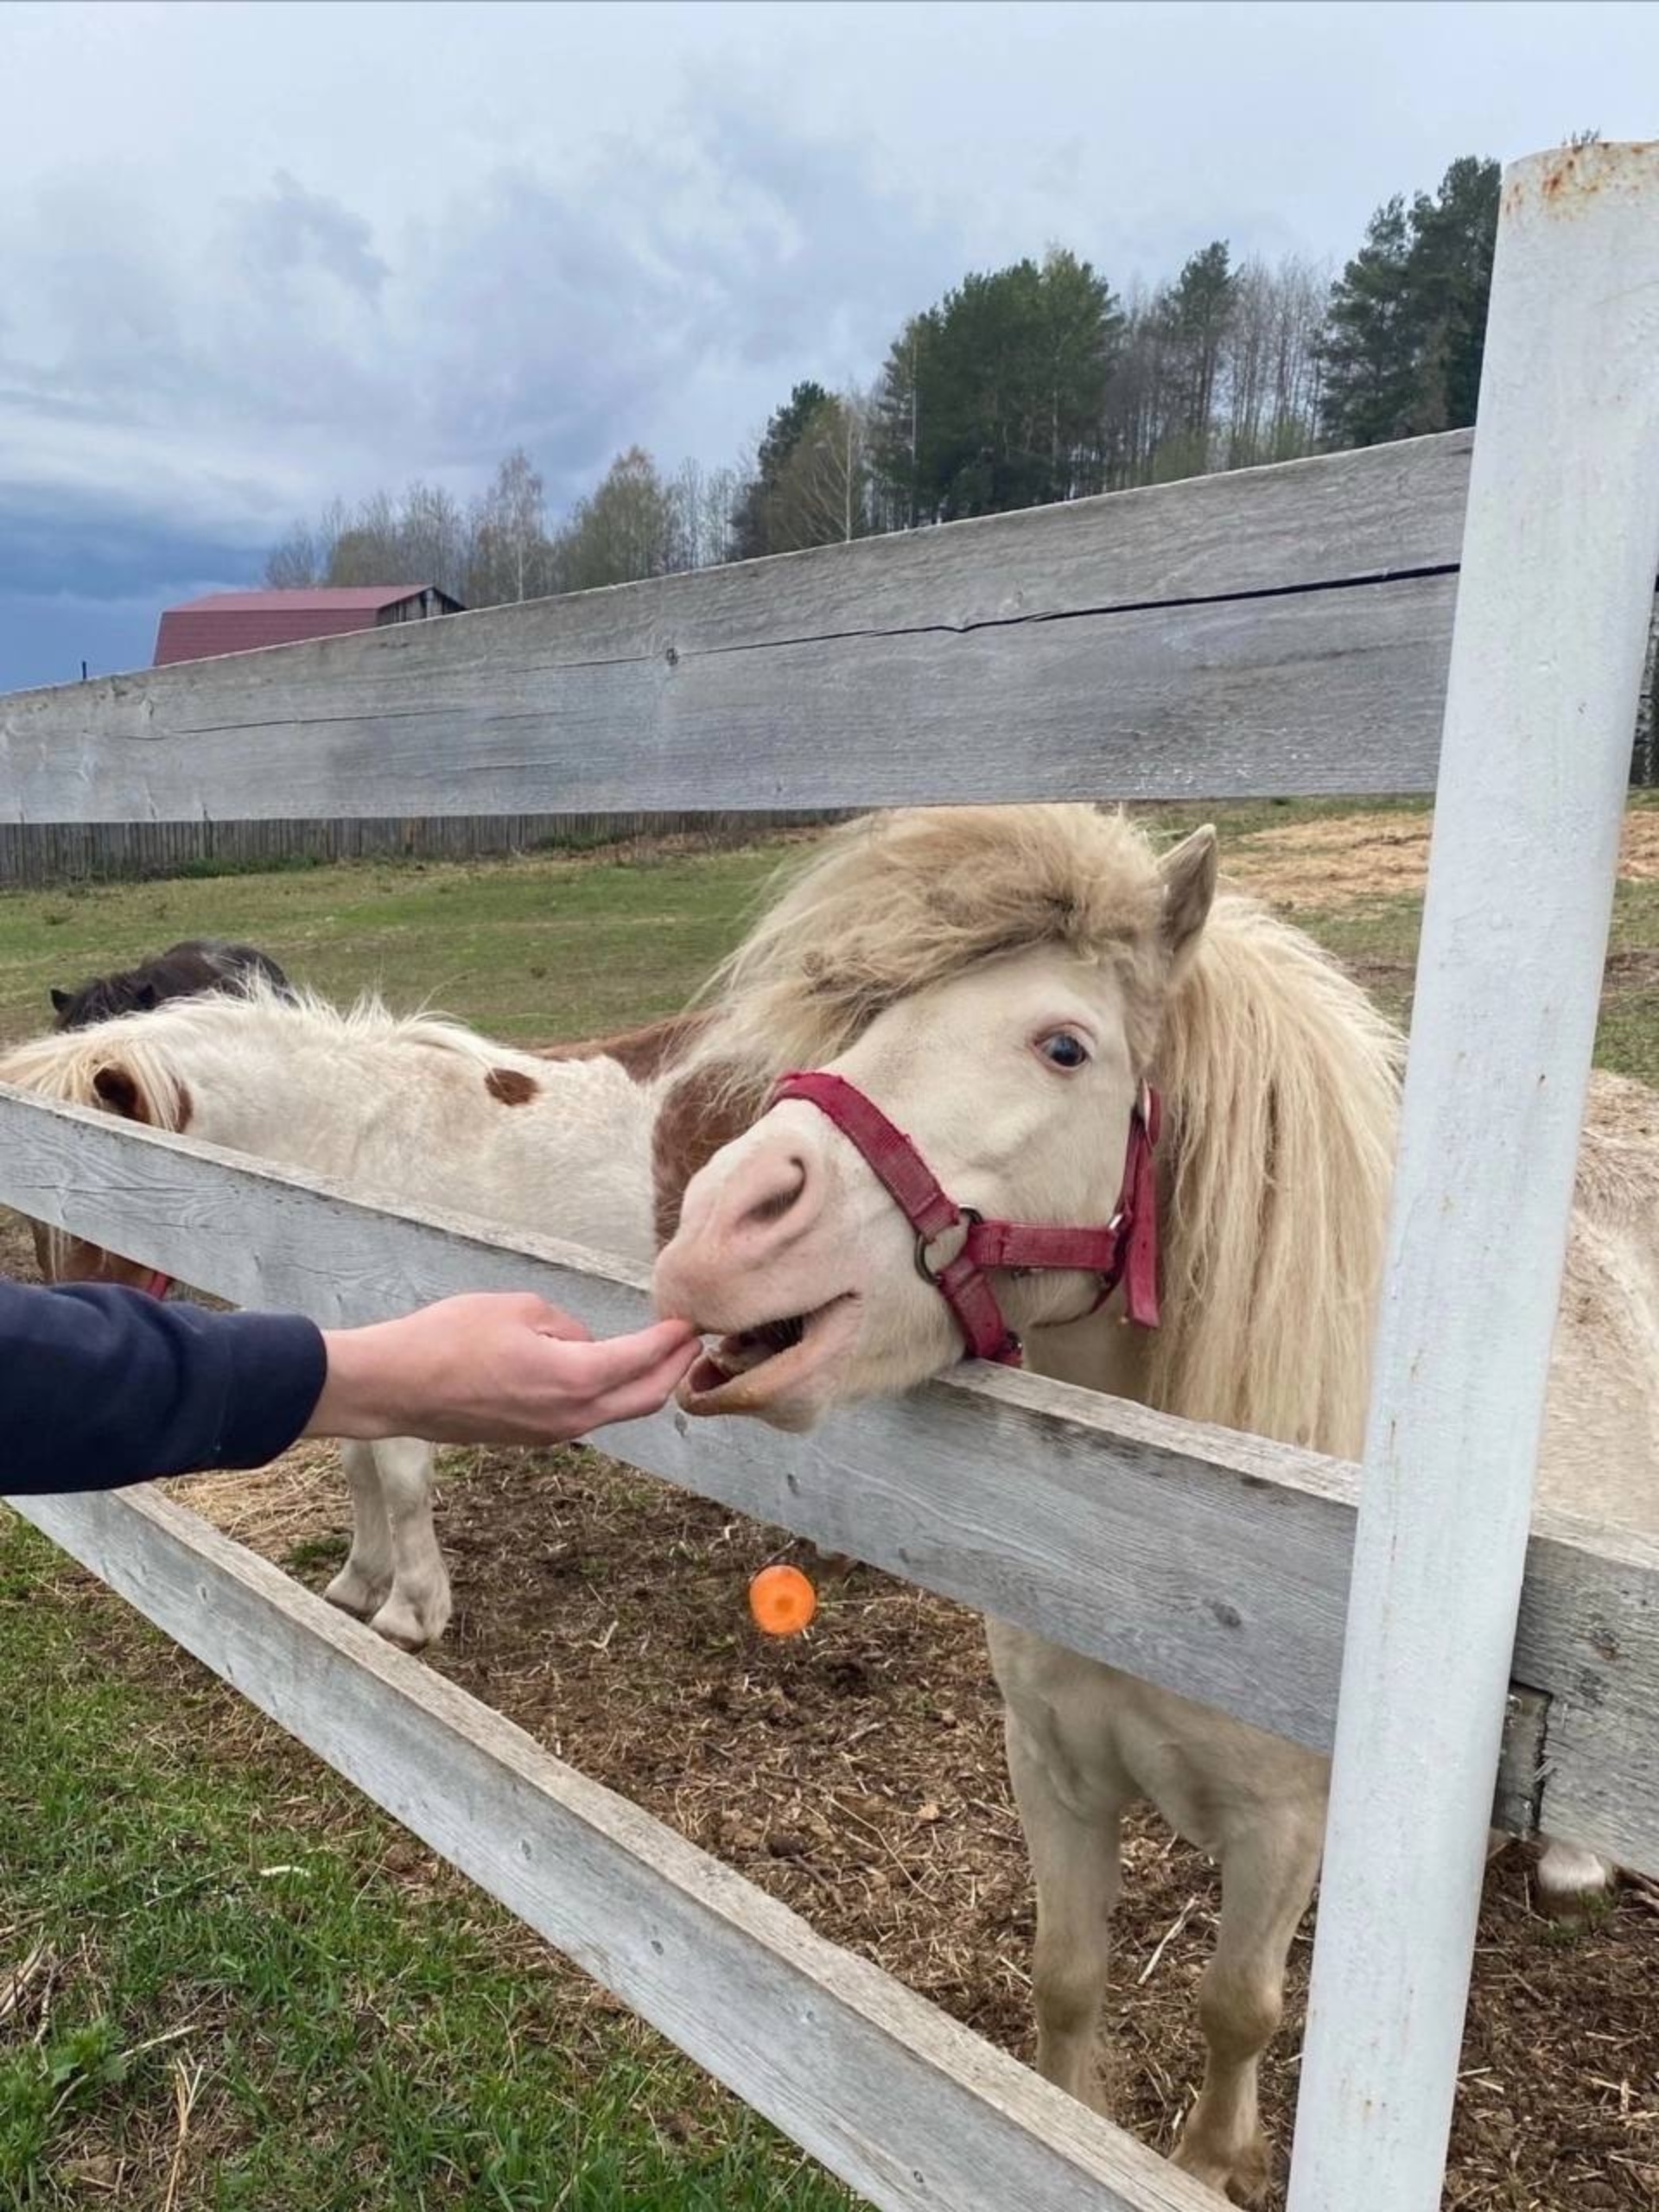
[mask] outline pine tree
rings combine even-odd
[[[1497,162],[1464,157],[1450,166],[1433,199],[1419,194],[1411,210],[1410,279],[1419,344],[1419,388],[1412,429],[1424,433],[1465,426],[1475,421],[1498,212],[1501,175]]]
[[[1409,435],[1418,398],[1418,340],[1412,295],[1410,232],[1403,199],[1396,195],[1372,215],[1363,245],[1332,288],[1327,332],[1321,351],[1325,370],[1323,424],[1326,442],[1336,447],[1364,446]]]
[[[1216,241],[1189,257],[1173,289],[1165,296],[1162,311],[1171,360],[1173,441],[1167,441],[1154,472],[1162,477],[1201,473],[1209,466],[1222,353],[1236,312],[1238,288],[1226,242]]]
[[[909,318],[890,349],[875,389],[872,438],[875,495],[882,524],[891,529],[912,528],[938,518],[924,510],[922,485],[931,477],[931,465],[924,462],[924,442],[932,430],[931,409],[924,416],[923,392],[930,373],[928,354],[939,335],[938,313],[931,311]]]
[[[734,557],[741,560],[791,549],[782,539],[776,512],[779,486],[791,457],[815,417],[832,397],[823,385],[810,378],[795,384],[786,402],[773,412],[758,452],[755,472],[739,502],[734,520]]]
[[[1465,157],[1450,165],[1435,196],[1418,194],[1408,210],[1398,197],[1374,215],[1363,246],[1332,289],[1323,357],[1326,372],[1323,425],[1327,443],[1351,447],[1464,426],[1475,419],[1497,214],[1500,171],[1497,162]]]
[[[1066,252],[1052,250],[1040,264],[1027,258],[995,272],[969,274],[931,311],[908,322],[890,351],[875,399],[874,465],[880,507],[903,523],[932,522],[1047,503],[1100,487],[1107,384],[1123,321],[1109,288],[1088,264]]]

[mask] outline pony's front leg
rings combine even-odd
[[[369,1623],[378,1634],[407,1649],[419,1649],[440,1639],[451,1615],[450,1585],[433,1523],[431,1493],[436,1452],[431,1444],[408,1438],[379,1440],[372,1446],[389,1534],[391,1572],[391,1590]]]
[[[1122,1799],[1115,1797],[1085,1812],[1070,1804],[1016,1713],[1010,1709],[1006,1719],[1007,1761],[1035,1880],[1038,1916],[1032,1983],[1038,2029],[1037,2069],[1047,2079],[1103,2113],[1109,2108],[1097,2050],[1099,2018],[1109,1969],[1109,1923],[1120,1888]]]
[[[1540,1901],[1547,1911],[1557,1917],[1569,1919],[1587,1915],[1605,1902],[1618,1880],[1617,1865],[1581,1847],[1545,1836],[1537,1871]]]
[[[1198,2010],[1208,2052],[1204,2082],[1173,2157],[1175,2164],[1244,2205],[1260,2203],[1268,2190],[1271,2172],[1271,2148],[1261,2126],[1258,2105],[1258,2062],[1282,2018],[1285,1969],[1290,1944],[1312,1896],[1322,1851],[1323,1804],[1267,1809],[1229,1842],[1222,1855],[1223,1903],[1216,1950],[1201,1983]]]
[[[369,1619],[385,1602],[393,1583],[391,1539],[372,1445],[364,1441],[346,1441],[340,1446],[341,1463],[350,1491],[353,1512],[353,1535],[346,1561],[323,1592],[327,1601],[360,1618]]]

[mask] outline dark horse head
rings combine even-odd
[[[128,970],[88,981],[72,992],[54,988],[50,994],[58,1032],[76,1029],[127,1014],[151,1010],[162,1000],[213,991],[237,991],[247,979],[258,976],[283,996],[292,996],[288,979],[275,962],[254,947],[211,939],[185,940]]]

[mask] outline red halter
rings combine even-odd
[[[1130,1319],[1143,1326],[1157,1326],[1157,1211],[1153,1158],[1161,1115],[1158,1094],[1143,1083],[1132,1111],[1123,1179],[1112,1219],[1103,1227],[1082,1228],[990,1220],[948,1198],[913,1141],[855,1086],[831,1071],[786,1073],[773,1088],[771,1103],[798,1098],[817,1106],[855,1147],[914,1230],[918,1271],[941,1293],[962,1330],[969,1356],[1018,1366],[1023,1348],[1001,1313],[987,1269],[1074,1270],[1096,1274],[1102,1284],[1093,1312],[1122,1283]],[[961,1227],[967,1231],[955,1255],[936,1268],[929,1249],[942,1235]]]
[[[134,1287],[142,1294],[161,1300],[166,1300],[174,1280],[168,1274],[156,1269]]]

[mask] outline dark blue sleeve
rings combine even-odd
[[[207,1468],[260,1466],[281,1453],[301,1433],[321,1393],[327,1358],[319,1329],[299,1316],[214,1313],[111,1287],[32,1287],[0,1279],[0,1495],[107,1489],[150,1478]]]

